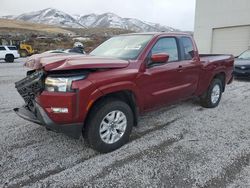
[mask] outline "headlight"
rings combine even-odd
[[[247,68],[245,66],[241,66],[241,70],[242,68],[243,70]]]
[[[64,77],[47,77],[45,80],[45,89],[46,91],[55,92],[70,92],[72,91],[71,86],[73,81],[80,80],[85,78],[86,77],[82,75],[80,76]]]

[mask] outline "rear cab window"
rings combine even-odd
[[[184,60],[192,60],[194,57],[194,48],[193,43],[190,37],[181,37],[180,40],[182,44],[184,53]]]
[[[151,51],[152,54],[165,53],[167,53],[169,56],[169,62],[171,62],[178,61],[179,59],[177,43],[176,38],[172,37],[167,37],[159,39],[153,47]]]

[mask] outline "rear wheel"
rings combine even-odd
[[[84,136],[86,140],[92,148],[98,151],[103,153],[110,152],[114,150],[119,148],[129,141],[129,137],[132,130],[133,124],[133,114],[131,108],[125,102],[114,99],[109,99],[101,102],[94,106],[90,113],[90,117],[89,117],[86,125],[86,129],[84,131]]]
[[[14,56],[11,54],[7,54],[5,58],[6,63],[7,62],[11,62],[10,63],[14,62]]]
[[[222,94],[222,90],[223,86],[222,87],[222,82],[221,80],[216,78],[211,83],[207,91],[201,97],[201,105],[204,107],[208,108],[212,108],[217,107],[221,99]]]
[[[20,56],[23,57],[27,57],[28,55],[28,54],[26,50],[20,50]]]

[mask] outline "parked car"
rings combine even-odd
[[[44,52],[45,53],[65,53],[80,54],[86,54],[86,52],[84,50],[84,45],[80,42],[75,42],[73,48],[69,49],[60,49],[52,50]]]
[[[234,71],[234,76],[238,78],[250,78],[250,50],[247,50],[245,51],[237,57],[235,58]]]
[[[58,54],[63,53],[69,53],[69,49],[57,49],[55,50],[51,50],[43,52],[44,53],[57,53],[55,54],[60,53]]]
[[[31,70],[27,72],[27,77],[15,83],[17,90],[25,102],[25,106],[13,109],[20,117],[35,123],[43,125],[49,129],[79,138],[82,134],[91,147],[101,152],[110,152],[127,143],[133,126],[137,125],[139,115],[155,108],[193,97],[200,97],[202,107],[213,108],[219,104],[226,85],[232,82],[234,57],[230,55],[199,55],[195,43],[190,35],[178,33],[142,33],[140,34],[128,34],[114,37],[106,41],[88,55],[77,55],[63,54],[46,57],[41,55],[26,63]]]
[[[57,50],[53,50],[42,52],[45,53],[51,53],[60,54],[65,53],[63,54],[67,53],[71,53],[72,55],[75,54],[85,54],[85,52],[77,52],[72,50],[74,49],[55,49]]]
[[[7,62],[14,62],[14,58],[15,59],[20,57],[20,54],[19,54],[17,49],[16,46],[0,46],[0,60],[5,60]]]

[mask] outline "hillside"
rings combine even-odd
[[[62,33],[64,34],[69,33],[69,30],[62,28],[50,25],[42,24],[38,24],[27,22],[14,20],[2,19],[0,17],[0,29],[2,30],[10,28],[13,29],[27,30],[34,31],[44,32],[51,33]]]
[[[1,19],[0,17],[0,34],[3,35],[11,35],[15,36],[20,34],[20,35],[24,34],[25,35],[33,34],[50,35],[64,34],[65,35],[71,34],[72,35],[85,35],[90,36],[94,35],[101,36],[110,36],[122,34],[131,32],[131,31],[123,29],[117,28],[65,28],[54,26],[43,24],[37,24],[29,22],[13,20],[5,19]]]
[[[49,25],[43,24],[38,24],[27,22],[14,20],[4,19],[0,19],[0,28],[1,34],[9,34],[18,32],[21,33],[33,32],[41,33],[56,34],[58,33],[67,34],[72,32],[68,30],[67,29]]]
[[[95,47],[108,38],[112,36],[132,32],[130,31],[118,28],[64,28],[43,24],[37,24],[29,22],[20,21],[4,19],[0,19],[0,44],[10,40],[16,40],[25,41],[29,44],[32,45],[37,52],[41,52],[53,49],[63,48],[65,49],[72,48],[74,42],[78,40],[78,37],[87,38],[88,41],[84,41],[84,45],[86,46],[86,51],[90,51]]]

